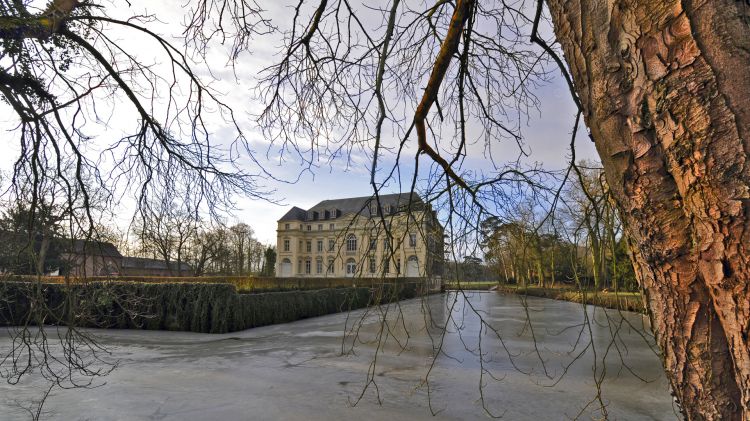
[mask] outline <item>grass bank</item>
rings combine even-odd
[[[459,289],[468,290],[492,290],[504,293],[531,296],[594,305],[602,307],[645,313],[640,293],[634,292],[620,292],[589,290],[582,290],[567,285],[553,288],[533,286],[524,287],[513,285],[499,284],[495,282],[447,282],[445,285],[446,289],[453,290]]]
[[[554,299],[578,303],[583,303],[613,309],[645,313],[640,293],[634,292],[621,292],[589,290],[581,290],[574,287],[567,286],[552,288],[533,286],[522,287],[514,285],[507,285],[499,284],[496,289],[497,292]]]
[[[444,285],[446,290],[455,290],[459,289],[468,290],[488,290],[498,285],[498,282],[486,281],[479,282],[469,281],[446,281]]]

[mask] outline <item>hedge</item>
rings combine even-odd
[[[41,282],[47,284],[84,284],[100,282],[166,283],[217,284],[233,284],[239,292],[282,291],[366,286],[367,287],[377,287],[384,283],[419,283],[425,281],[425,278],[387,278],[375,277],[371,278],[361,277],[287,277],[228,276],[174,277],[142,276],[118,276],[114,277],[102,276],[75,277],[55,276],[4,275],[2,281],[31,282]]]
[[[420,283],[382,284],[376,287],[356,287],[239,294],[234,285],[214,283],[91,282],[70,285],[28,282],[0,282],[0,325],[7,326],[33,324],[69,325],[104,328],[186,331],[206,333],[223,333],[361,308],[371,305],[415,297],[424,291]]]

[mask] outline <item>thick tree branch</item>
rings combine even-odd
[[[418,140],[419,150],[427,155],[442,167],[445,173],[459,185],[469,191],[471,190],[465,181],[455,172],[447,161],[434,149],[427,143],[425,120],[432,104],[436,102],[438,93],[453,56],[457,52],[462,32],[465,24],[473,10],[474,0],[458,0],[452,17],[448,32],[442,44],[426,87],[421,101],[416,110],[414,119]]]

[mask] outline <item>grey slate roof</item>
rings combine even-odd
[[[81,239],[71,239],[56,237],[52,239],[61,252],[66,253],[117,258],[121,258],[122,256],[115,245],[110,242],[90,240],[88,241]],[[17,232],[6,230],[0,230],[0,245],[4,246],[15,245],[19,246],[28,244],[29,240],[27,234],[21,232]],[[36,234],[34,241],[42,242],[42,234]]]
[[[111,257],[116,258],[121,258],[122,256],[116,246],[109,242],[95,241],[87,241],[79,239],[75,239],[73,242],[73,252],[77,254],[83,254],[95,256]]]
[[[133,257],[123,257],[121,267],[124,269],[130,268],[135,269],[148,269],[169,270],[167,263],[163,260],[147,258]],[[180,266],[182,271],[187,271],[191,270],[191,266],[183,261]],[[176,261],[169,264],[176,270],[177,265]]]
[[[360,213],[364,215],[369,215],[369,203],[375,201],[374,196],[359,197],[325,200],[318,203],[306,211],[298,207],[294,207],[282,217],[279,221],[307,221],[308,212],[317,212],[319,216],[318,220],[325,220],[324,213],[333,209],[340,211],[337,217],[343,215]],[[397,193],[395,194],[387,194],[379,196],[381,210],[389,205],[395,210],[408,205],[411,198],[411,203],[412,209],[417,209],[424,204],[420,197],[416,194],[410,193]]]
[[[306,218],[306,211],[298,207],[294,206],[278,221],[305,220]]]

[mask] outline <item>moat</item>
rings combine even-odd
[[[94,389],[54,390],[44,406],[45,419],[78,420],[217,420],[442,419],[487,419],[478,388],[482,378],[485,409],[508,420],[600,418],[602,402],[610,419],[637,420],[677,419],[659,358],[645,341],[641,315],[587,307],[587,317],[580,304],[529,297],[525,307],[518,296],[475,292],[464,295],[449,293],[401,302],[386,309],[390,329],[381,329],[380,317],[385,308],[354,311],[220,335],[154,331],[116,330],[94,330],[120,365]],[[42,394],[43,382],[30,378],[18,385],[0,384],[0,419],[23,419],[27,416],[16,402],[27,402]],[[366,385],[375,350],[379,350],[371,382],[360,401],[352,407]],[[429,388],[422,382],[440,343],[442,347],[429,376]],[[351,354],[352,334],[343,340],[345,330],[359,329]],[[440,327],[445,325],[456,297],[446,335],[442,338]],[[477,311],[489,325],[481,334]],[[10,338],[4,331],[0,344],[6,350]],[[481,337],[482,363],[478,358]],[[598,382],[601,400],[596,400]]]

